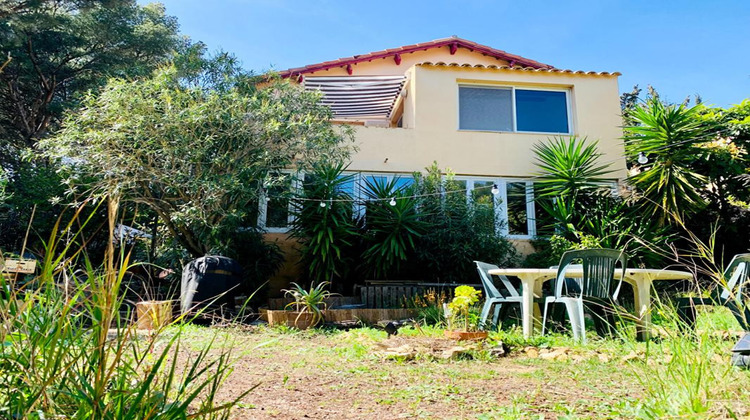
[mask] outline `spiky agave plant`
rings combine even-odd
[[[316,285],[313,283],[308,290],[296,283],[291,283],[293,289],[284,289],[285,294],[294,300],[285,307],[289,308],[292,307],[299,313],[295,321],[295,325],[302,315],[306,313],[312,314],[312,320],[311,325],[314,326],[324,319],[324,312],[327,308],[326,300],[336,294],[325,289],[331,283],[323,281]]]

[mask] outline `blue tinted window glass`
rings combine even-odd
[[[409,177],[397,177],[399,176],[395,177],[395,187],[396,189],[405,191],[407,187],[411,186],[414,182],[413,178]]]
[[[523,131],[553,133],[569,133],[567,110],[566,92],[528,90],[516,89],[516,105],[517,131]]]
[[[349,176],[348,173],[347,175],[343,175],[339,176],[339,179],[349,177],[349,179],[343,183],[338,187],[339,191],[344,193],[348,195],[349,197],[353,197],[354,195],[354,178]]]

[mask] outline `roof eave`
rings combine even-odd
[[[359,55],[302,67],[285,70],[279,73],[281,77],[285,78],[337,68],[345,67],[350,65],[368,61],[396,56],[398,54],[405,54],[448,46],[452,48],[464,48],[507,61],[511,64],[511,67],[518,65],[524,67],[530,67],[536,69],[554,69],[555,67],[551,65],[542,63],[469,41],[459,38],[448,38],[430,42],[376,52],[367,54]]]

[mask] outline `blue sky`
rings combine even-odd
[[[456,35],[460,37],[566,69],[621,72],[620,91],[630,91],[634,84],[654,86],[667,101],[680,102],[688,95],[700,94],[706,103],[726,107],[750,97],[750,1],[640,0],[493,1],[482,0],[449,1],[227,0],[162,0],[169,14],[179,18],[182,33],[205,43],[213,50],[223,49],[240,57],[245,68],[260,72],[273,68],[279,70]]]

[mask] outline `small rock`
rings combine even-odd
[[[567,360],[567,348],[558,348],[547,352],[540,354],[540,358],[544,359],[561,360]]]
[[[444,359],[452,359],[457,357],[462,354],[466,353],[469,349],[465,347],[460,346],[456,346],[449,349],[447,349],[442,352],[440,357]]]
[[[559,353],[555,358],[556,361],[567,361],[569,358],[569,356],[565,353]]]
[[[530,358],[538,358],[540,355],[539,351],[535,348],[526,348],[525,350],[525,354]]]
[[[417,352],[416,350],[407,344],[397,347],[393,348],[389,348],[383,353],[385,357],[390,359],[409,360],[413,359],[416,356]]]
[[[641,359],[641,356],[634,352],[632,352],[622,358],[621,361],[624,363],[636,360]]]

